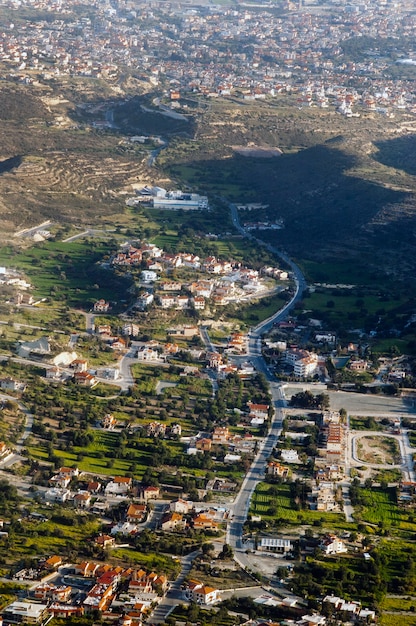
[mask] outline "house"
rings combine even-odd
[[[100,567],[98,563],[91,562],[87,561],[83,561],[75,566],[75,573],[86,578],[93,578]]]
[[[84,509],[89,509],[89,508],[91,504],[91,494],[87,491],[79,491],[74,497],[74,504],[77,508]]]
[[[112,329],[110,325],[108,324],[101,324],[96,327],[96,332],[100,335],[107,335],[111,336],[112,334]]]
[[[93,387],[97,382],[95,377],[91,374],[87,372],[76,372],[74,375],[74,382],[78,385],[86,387]]]
[[[191,300],[191,302],[195,310],[204,310],[205,308],[205,298],[202,296],[194,296]]]
[[[105,534],[100,534],[95,540],[95,544],[103,549],[109,548],[114,546],[115,544],[115,538]]]
[[[206,451],[210,451],[212,447],[212,440],[208,438],[202,438],[197,440],[195,444],[195,448],[199,451],[205,452]]]
[[[181,291],[182,287],[182,285],[183,284],[170,281],[171,282],[165,282],[161,284],[161,289],[164,291]]]
[[[176,328],[170,329],[166,332],[170,335],[186,338],[191,338],[200,334],[198,326],[191,326],[186,325]]]
[[[344,474],[341,466],[337,465],[328,465],[317,469],[315,476],[315,480],[318,482],[330,482],[337,481],[342,479]]]
[[[100,482],[96,481],[90,481],[87,485],[87,491],[95,495],[98,494],[101,490],[102,486]]]
[[[353,371],[361,372],[365,372],[369,368],[369,364],[368,361],[360,359],[356,359],[358,360],[351,360],[348,365],[348,368]]]
[[[128,477],[116,477],[106,485],[105,490],[106,495],[112,494],[117,495],[125,495],[129,492],[132,487],[132,478]]]
[[[55,617],[63,619],[74,617],[82,616],[84,612],[83,606],[73,606],[66,604],[54,603],[49,606],[49,612]]]
[[[213,432],[212,437],[212,443],[215,444],[222,444],[227,443],[230,437],[230,435],[228,427],[216,427]]]
[[[202,513],[194,517],[192,521],[194,529],[199,530],[197,529],[204,530],[218,530],[219,524],[210,517]]]
[[[303,615],[301,621],[300,621],[296,623],[300,626],[324,626],[326,623],[326,617],[318,614],[315,614],[311,615]]]
[[[138,325],[133,323],[127,323],[123,325],[122,329],[122,333],[124,336],[137,337],[140,333],[140,329]]]
[[[339,554],[347,552],[347,547],[336,535],[332,534],[326,534],[323,538],[319,546],[326,555]]]
[[[102,611],[109,607],[111,603],[114,593],[112,585],[106,585],[98,583],[89,591],[83,603],[84,610],[87,612],[94,611]]]
[[[212,604],[220,599],[220,594],[219,590],[212,587],[207,586],[200,582],[195,580],[190,580],[187,585],[185,591],[185,595],[188,600],[195,602],[198,604]]]
[[[125,350],[126,350],[127,345],[126,341],[122,338],[116,337],[111,341],[110,345],[111,349],[120,351]]]
[[[70,484],[71,480],[72,479],[68,476],[64,476],[60,474],[58,474],[51,477],[48,482],[51,486],[56,488],[65,489]]]
[[[62,375],[61,369],[57,366],[51,366],[53,367],[48,367],[45,371],[45,376],[47,379],[54,380],[60,380]]]
[[[152,283],[158,280],[158,276],[156,272],[152,270],[143,270],[140,277],[143,282],[146,283]]]
[[[157,438],[158,437],[164,437],[166,430],[166,425],[159,422],[152,422],[146,425],[146,436],[151,437]]]
[[[44,601],[48,599],[51,595],[53,590],[56,588],[55,585],[46,582],[38,585],[36,587],[33,592],[33,595],[35,599],[39,601],[39,600]]]
[[[104,429],[112,429],[117,425],[117,421],[114,417],[114,416],[110,414],[106,414],[101,420],[101,424]]]
[[[218,369],[220,365],[222,365],[223,361],[222,357],[219,353],[215,352],[208,354],[208,367],[212,369]]]
[[[71,479],[79,476],[79,469],[76,467],[66,467],[64,466],[59,469],[58,474],[61,476],[66,476],[70,478]]]
[[[178,423],[172,423],[167,427],[166,432],[166,436],[170,438],[179,437],[180,437],[182,432],[182,428],[180,424]]]
[[[275,476],[285,479],[287,479],[289,474],[289,468],[286,467],[282,465],[277,461],[270,461],[267,466],[267,470],[266,470],[268,475]]]
[[[154,296],[153,293],[147,292],[143,292],[138,298],[136,302],[135,307],[139,309],[139,310],[143,310],[147,308],[150,304],[152,304],[154,300]]]
[[[75,371],[73,372],[86,372],[88,368],[88,361],[85,359],[77,358],[71,362],[69,367]]]
[[[7,377],[8,378],[1,379],[0,382],[0,388],[5,391],[24,391],[26,387],[26,385],[25,384],[15,380],[13,378]]]
[[[134,524],[140,523],[144,521],[146,517],[147,513],[147,508],[146,504],[135,504],[131,503],[127,510],[126,516],[127,522]]]
[[[163,515],[161,522],[161,529],[164,531],[171,531],[177,529],[183,530],[186,526],[186,521],[181,513],[173,512],[168,512]]]
[[[61,565],[62,565],[63,561],[61,557],[56,555],[53,555],[47,559],[43,565],[44,569],[55,570]]]
[[[71,492],[67,489],[52,488],[47,490],[44,494],[44,498],[46,502],[57,503],[63,503],[67,501],[71,496]]]
[[[140,361],[163,361],[163,357],[159,353],[157,350],[149,346],[145,345],[140,347],[137,353],[137,359]]]
[[[167,309],[172,308],[175,306],[176,302],[176,295],[167,294],[165,295],[160,295],[159,298],[160,304],[163,309]]]
[[[153,486],[147,486],[142,490],[141,494],[141,498],[144,502],[148,502],[150,500],[154,499],[158,499],[160,496],[160,491],[159,487]]]
[[[248,402],[247,405],[249,410],[250,416],[267,419],[269,410],[269,405],[265,404],[258,404],[250,402]]]
[[[289,450],[281,450],[281,457],[284,462],[289,463],[300,463],[300,461],[297,450],[291,449],[287,449]]]
[[[321,511],[339,511],[340,507],[336,500],[336,496],[333,483],[327,482],[318,483],[317,489],[313,490],[310,497],[311,498],[310,507],[311,509]]]
[[[72,587],[68,585],[61,585],[63,586],[55,587],[52,591],[50,596],[53,602],[67,603],[70,599],[72,594]]]
[[[182,310],[180,309],[184,309],[189,308],[189,303],[190,301],[188,296],[186,295],[178,295],[176,298],[176,308]]]
[[[27,305],[32,306],[35,302],[33,297],[31,294],[19,292],[15,295],[14,299],[14,303],[18,306],[23,305]]]
[[[191,509],[192,509],[193,505],[193,503],[182,499],[178,499],[172,501],[169,506],[170,511],[173,512],[184,514],[188,514]]]
[[[93,308],[94,312],[108,312],[110,306],[108,302],[107,303],[104,299],[100,299],[94,303]]]

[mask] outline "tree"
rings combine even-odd
[[[218,557],[220,560],[232,559],[234,555],[233,549],[228,544],[224,543],[223,547]]]

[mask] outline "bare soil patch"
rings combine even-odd
[[[264,158],[271,158],[281,156],[282,152],[279,148],[275,147],[260,146],[252,145],[247,146],[232,146],[232,149],[238,154],[245,157]]]
[[[400,463],[400,451],[398,443],[393,437],[383,436],[384,437],[374,436],[365,436],[360,438],[357,444],[357,455],[360,460],[366,463],[385,465],[391,465]]]

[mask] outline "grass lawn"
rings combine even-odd
[[[256,301],[251,304],[240,306],[236,309],[235,307],[231,306],[227,308],[225,317],[236,324],[240,323],[244,323],[248,326],[258,323],[270,317],[283,307],[288,298],[285,297],[285,294],[275,294],[277,295],[267,296]]]
[[[168,578],[172,580],[176,578],[180,570],[180,564],[178,559],[162,554],[151,553],[147,554],[143,553],[131,548],[118,548],[111,551],[111,561],[122,564],[125,566],[129,565],[133,567],[142,567],[147,570],[153,570],[160,574],[164,573]]]

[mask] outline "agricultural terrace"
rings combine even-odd
[[[396,487],[383,488],[379,487],[366,487],[360,484],[355,478],[351,485],[350,491],[351,501],[354,507],[354,517],[357,522],[364,523],[368,525],[369,532],[374,532],[378,527],[382,529],[388,529],[392,532],[398,533],[403,531],[416,537],[416,512],[411,509],[403,509],[398,506]],[[372,531],[371,525],[374,527]]]

